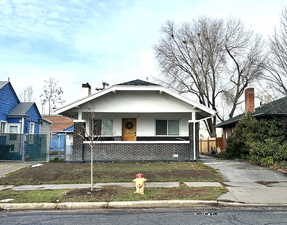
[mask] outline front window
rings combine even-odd
[[[113,120],[105,119],[101,120],[93,120],[93,125],[92,123],[93,131],[94,135],[99,136],[113,136]]]
[[[7,122],[0,122],[0,133],[5,133],[6,123]]]
[[[156,120],[156,135],[171,135],[169,136],[179,135],[179,120]]]
[[[18,130],[19,126],[17,125],[10,125],[9,128],[9,133],[14,134],[20,133],[19,132],[19,128]]]
[[[35,128],[35,123],[34,122],[30,122],[29,127],[29,134],[34,134]]]

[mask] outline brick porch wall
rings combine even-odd
[[[94,153],[94,160],[97,161],[188,161],[193,160],[193,150],[192,152],[189,143],[103,143],[101,144],[95,144]],[[88,144],[84,144],[84,161],[90,161],[90,152]],[[82,157],[76,149],[73,153],[71,160],[73,161],[82,161]],[[174,158],[174,154],[178,154],[178,158]]]

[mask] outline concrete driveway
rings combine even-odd
[[[205,156],[201,156],[201,161],[208,166],[216,169],[223,175],[224,179],[224,183],[229,192],[219,197],[218,200],[227,201],[241,202],[255,204],[287,204],[287,176],[279,172],[266,168],[256,166],[244,161],[232,160],[224,160],[218,159],[211,157]]]
[[[6,176],[7,174],[15,171],[28,166],[31,166],[31,163],[15,162],[8,162],[4,161],[6,162],[0,162],[0,178]]]
[[[201,161],[205,164],[220,171],[224,177],[227,182],[247,182],[270,181],[287,181],[287,176],[281,173],[267,168],[256,166],[244,161],[232,160],[224,160],[218,159],[211,157],[205,156],[201,156]]]

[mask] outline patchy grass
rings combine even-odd
[[[222,177],[216,170],[205,165],[199,162],[141,162],[137,163],[133,162],[125,162],[121,163],[94,163],[94,178],[95,182],[130,182],[134,177],[136,173],[144,173],[149,182],[161,182],[176,181],[180,182],[187,181],[191,182],[208,181],[212,182],[213,181],[219,182],[224,181]],[[34,168],[24,168],[12,173],[5,177],[0,179],[0,184],[11,184],[15,185],[32,184],[58,184],[81,183],[90,183],[90,163],[47,163],[42,166]]]
[[[75,190],[68,192],[64,199],[64,201],[100,201],[129,201],[152,200],[213,200],[217,199],[217,197],[226,192],[225,188],[206,187],[198,188],[190,188],[182,184],[179,188],[152,188],[146,189],[144,195],[134,194],[135,189],[127,188],[111,187],[107,187],[101,190],[95,191],[88,195],[89,190],[85,189]]]
[[[26,203],[45,202],[56,202],[56,200],[61,199],[62,199],[65,194],[68,191],[62,190],[51,190],[31,191],[18,191],[6,190],[2,190],[4,191],[0,191],[0,198],[1,200],[6,199],[16,199],[8,203]]]
[[[175,199],[184,200],[213,200],[217,199],[217,197],[226,192],[226,188],[210,187],[194,188],[190,188],[182,184],[179,188],[150,188],[146,190],[144,195],[134,194],[135,190],[131,188],[115,187],[110,186],[105,188],[96,190],[91,193],[89,189],[79,189],[67,191],[68,190],[53,190],[31,191],[16,191],[6,190],[0,192],[0,199],[6,199],[11,198],[15,199],[12,203],[39,202],[56,202],[57,200],[60,202],[81,202],[122,201],[156,200],[177,200]]]

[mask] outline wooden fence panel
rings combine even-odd
[[[199,143],[200,149],[199,148],[200,153],[203,153],[222,152],[223,148],[223,138],[212,138],[204,140],[200,139]]]

